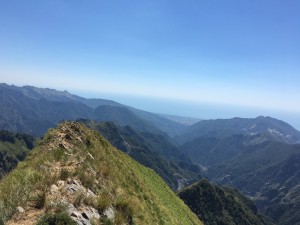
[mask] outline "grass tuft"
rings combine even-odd
[[[77,225],[77,224],[68,214],[64,213],[58,213],[54,214],[46,214],[41,218],[39,220],[37,224],[38,225]]]

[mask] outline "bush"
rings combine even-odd
[[[0,216],[3,220],[7,220],[14,214],[16,207],[20,205],[24,205],[30,198],[30,193],[36,189],[37,184],[42,178],[40,174],[33,170],[28,168],[23,170],[16,170],[11,173],[7,178],[1,181],[0,193]]]
[[[62,179],[63,181],[67,180],[67,179],[70,175],[69,171],[68,170],[63,168],[64,169],[61,169],[59,177],[61,181]]]
[[[37,225],[77,225],[77,224],[68,214],[64,213],[59,213],[55,214],[46,214],[38,221]]]
[[[114,224],[112,219],[106,218],[102,218],[101,221],[103,225],[113,225]]]
[[[108,195],[103,195],[99,197],[96,200],[95,208],[99,211],[102,212],[110,206],[112,202],[112,198]]]
[[[74,202],[73,203],[75,207],[79,207],[82,203],[86,196],[82,193],[79,193],[75,198]]]
[[[132,225],[133,223],[133,212],[131,208],[128,203],[124,201],[120,201],[115,205],[116,211],[117,209],[115,220],[116,220],[116,224],[128,224]]]
[[[61,161],[65,155],[65,150],[64,152],[63,146],[60,146],[60,148],[54,150],[54,155],[53,153],[55,161]]]
[[[34,197],[33,202],[34,200],[34,207],[38,209],[42,209],[45,205],[46,199],[46,191],[43,191],[39,193]]]
[[[68,208],[68,204],[64,202],[60,201],[56,202],[51,202],[48,204],[46,204],[46,209],[45,207],[46,212],[53,212],[53,210],[56,214],[61,213],[66,213],[66,212]]]

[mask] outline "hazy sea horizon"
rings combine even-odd
[[[166,114],[199,119],[203,120],[212,119],[227,119],[236,117],[247,118],[254,118],[260,116],[269,116],[287,122],[296,129],[300,131],[300,113],[276,109],[259,108],[259,107],[242,106],[220,103],[198,102],[194,101],[182,100],[169,99],[153,97],[140,96],[125,94],[119,94],[96,92],[87,92],[71,91],[71,93],[87,98],[99,98],[111,100],[146,111],[161,114]]]

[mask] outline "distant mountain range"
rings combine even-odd
[[[186,125],[168,119],[162,116],[133,108],[113,101],[102,99],[88,99],[73,95],[65,91],[57,91],[53,89],[43,88],[38,88],[30,86],[19,87],[12,85],[0,84],[0,129],[25,132],[37,136],[43,135],[49,127],[54,127],[62,120],[75,120],[79,118],[92,119],[99,121],[112,121],[122,125],[129,125],[135,129],[141,131],[145,131],[153,133],[166,134],[173,136],[178,135]]]
[[[293,128],[292,126],[285,122],[274,118],[268,117],[258,116],[260,117],[247,119],[245,118],[221,119],[211,120],[203,120],[187,128],[177,139],[182,143],[186,143],[184,142],[191,141],[198,137],[205,137],[224,138],[232,136],[237,134],[250,135],[255,135],[264,133],[275,140],[277,140],[292,144],[296,143],[300,143],[300,132]]]

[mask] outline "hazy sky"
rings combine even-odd
[[[148,110],[203,117],[242,116],[247,112],[258,115],[279,112],[296,115],[300,113],[300,0],[253,0],[249,1],[231,0],[185,0],[153,0],[149,1],[137,0],[87,0],[51,0],[47,1],[35,0],[0,0],[0,82],[18,85],[30,85],[55,88],[91,97],[106,97],[143,107]],[[176,107],[176,103],[187,106],[185,113],[181,107]],[[199,108],[187,107],[198,104]]]

